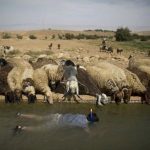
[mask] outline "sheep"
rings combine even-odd
[[[71,96],[70,99],[73,95],[74,100],[78,103],[79,103],[76,98],[75,95],[76,95],[80,98],[79,94],[79,90],[78,81],[76,75],[77,77],[77,70],[75,66],[70,65],[68,66],[64,66],[64,69],[63,80],[65,80],[66,84],[66,92],[63,97],[64,97],[64,101],[66,98],[66,97],[70,95]]]
[[[27,87],[24,86],[27,81],[32,79],[29,78],[33,75],[29,76],[28,73],[30,74],[31,73],[31,69],[29,65],[28,65],[23,61],[20,59],[10,59],[6,61],[5,59],[0,59],[1,64],[0,75],[0,84],[1,82],[0,90],[0,94],[6,95],[5,96],[5,102],[20,102],[20,101],[22,97],[22,92],[23,92],[28,95],[28,99],[35,98],[34,87],[31,92],[31,85]],[[29,67],[30,69],[28,69]],[[28,72],[29,70],[30,72]],[[30,86],[30,90],[29,88]]]
[[[98,66],[88,66],[86,67],[87,71],[92,78],[96,81],[99,88],[100,90],[101,88],[102,92],[110,94],[120,89],[123,83],[126,85],[128,85],[128,83],[125,75],[123,70],[120,68],[114,65],[110,64],[106,62],[100,62],[100,63],[96,65]]]
[[[9,59],[9,61],[13,66],[13,68],[9,73],[7,77],[7,82],[9,86],[10,90],[16,94],[16,92],[18,96],[16,96],[16,100],[19,101],[21,100],[21,94],[18,94],[23,92],[28,98],[28,102],[30,103],[35,101],[36,99],[35,91],[34,86],[34,82],[32,82],[33,80],[33,69],[31,65],[26,61],[21,59],[15,59],[11,58],[13,59]]]
[[[108,49],[106,46],[106,52],[109,53],[113,53],[113,48],[112,47],[108,47]]]
[[[45,65],[40,68],[34,70],[33,76],[33,80],[35,84],[35,87],[36,93],[40,93],[45,95],[48,103],[51,104],[53,104],[53,99],[51,90],[53,82],[55,82],[55,83],[60,81],[63,75],[63,68],[61,66],[52,64],[49,64]]]
[[[148,57],[150,57],[150,49],[148,52]]]
[[[57,65],[57,62],[52,59],[48,58],[38,58],[36,62],[34,62],[34,63],[30,61],[30,63],[34,69],[36,69],[40,68],[45,65],[52,64]]]
[[[150,104],[150,98],[148,98],[149,96],[150,89],[149,87],[150,83],[149,85],[150,79],[150,60],[148,59],[136,59],[135,57],[131,56],[130,55],[129,60],[128,69],[137,75],[142,83],[146,88],[146,90],[145,94],[142,99],[142,104],[144,101],[148,104]]]
[[[137,95],[142,96],[142,94],[144,94],[146,89],[145,88],[136,75],[127,70],[123,69],[120,68],[114,65],[110,64],[106,62],[101,62],[95,66],[86,66],[87,72],[93,79],[97,83],[98,89],[102,90],[100,91],[107,94],[111,96],[116,92],[120,90],[124,87],[130,87],[128,88],[129,96],[132,88],[132,94],[133,94]]]
[[[120,56],[123,51],[123,49],[121,48],[117,48],[117,54],[120,54]]]
[[[6,46],[2,45],[4,46],[0,46],[0,49],[1,57],[4,57],[5,59],[6,55],[8,55],[10,52],[11,54],[14,50],[14,47],[12,46]]]
[[[57,45],[58,47],[59,50],[61,45],[60,44]]]
[[[1,58],[5,58],[6,56],[6,52],[4,48],[4,46],[0,46],[0,56]]]
[[[45,81],[40,79],[40,73],[39,74],[35,73],[38,77],[36,77],[39,82],[40,80],[45,82],[45,87],[47,87],[47,82],[54,81],[62,80],[62,78],[69,80],[70,76],[68,73],[74,74],[73,77],[74,80],[75,78],[75,81],[67,81],[66,84],[66,91],[68,91],[64,94],[64,98],[67,98],[65,97],[70,95],[67,93],[71,91],[69,91],[71,88],[72,93],[76,93],[79,98],[81,97],[78,95],[79,91],[78,93],[79,88],[80,88],[82,92],[82,94],[88,94],[94,96],[95,96],[96,93],[101,93],[99,89],[98,89],[94,83],[94,82],[86,72],[86,70],[84,67],[78,66],[76,71],[76,67],[74,63],[72,61],[68,60],[67,61],[63,60],[64,61],[61,61],[60,65],[56,65],[52,64],[45,65],[38,69],[42,69],[46,72],[48,79],[46,82]],[[64,93],[64,89],[59,87],[53,91],[56,91],[54,92]],[[73,96],[75,101],[77,102],[75,97],[76,96],[72,95]],[[51,90],[49,87],[49,89],[47,88],[49,92]],[[38,87],[41,84],[37,84]],[[34,78],[35,83],[37,82]],[[76,79],[76,74],[77,72],[77,77]],[[90,87],[86,86],[89,85],[90,85]],[[44,74],[43,72],[42,75]],[[78,80],[79,78],[79,82]],[[79,87],[78,89],[78,85]],[[71,77],[72,79],[72,76]],[[45,78],[46,80],[46,77]],[[36,86],[35,87],[36,89]]]
[[[5,101],[6,103],[10,102],[14,102],[14,96],[12,92],[10,92],[10,90],[9,86],[7,82],[7,77],[10,71],[12,70],[13,66],[9,63],[3,58],[0,58],[0,94],[5,95]]]
[[[81,95],[82,94],[87,94],[92,96],[96,96],[96,104],[101,105],[102,105],[102,99],[103,99],[104,102],[104,98],[102,98],[101,100],[101,95],[99,94],[102,94],[100,90],[99,88],[98,90],[97,84],[91,77],[87,72],[85,67],[84,67],[80,65],[75,65],[75,63],[70,60],[62,60],[61,63],[63,64],[64,68],[68,68],[66,70],[68,69],[69,77],[68,75],[64,75],[67,76],[65,77],[69,79],[70,75],[75,81],[76,79],[76,84],[77,92],[79,89]],[[78,94],[76,95],[81,99]],[[78,81],[78,85],[77,83]]]
[[[54,43],[50,43],[48,46],[48,47],[51,51],[53,44]]]

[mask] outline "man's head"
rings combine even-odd
[[[93,113],[92,109],[90,109],[90,112],[87,116],[87,120],[91,123],[98,122],[99,120],[99,119],[96,113]]]

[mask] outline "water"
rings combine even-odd
[[[34,105],[23,104],[19,105],[15,104],[8,104],[8,105],[1,103],[0,106],[0,149],[3,150],[60,150],[121,150],[150,150],[150,106],[146,105],[136,104],[129,104],[127,105],[123,104],[119,106],[112,104],[106,106],[102,108],[97,108],[90,104],[55,104],[51,106],[46,104],[32,104]],[[85,132],[82,128],[52,127],[47,127],[45,121],[40,121],[16,117],[16,113],[20,112],[28,114],[31,113],[38,115],[45,116],[54,113],[76,113],[87,114],[91,107],[99,115],[100,121],[94,125],[90,126],[90,132]],[[18,134],[14,134],[12,129],[16,124],[39,127],[39,130],[31,131],[23,131]]]

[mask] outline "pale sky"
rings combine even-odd
[[[7,30],[18,29],[37,29],[41,28],[45,29],[49,28],[56,29],[98,29],[96,28],[103,29],[112,29],[114,30],[119,27],[128,27],[132,30],[150,30],[150,0],[0,0],[0,30],[4,30],[9,29]]]

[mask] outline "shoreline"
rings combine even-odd
[[[78,103],[83,103],[96,104],[96,98],[94,96],[84,95],[80,95],[82,99],[83,100],[76,99],[80,102]],[[63,94],[53,93],[53,97],[54,103],[77,103],[72,99],[71,101],[65,100],[67,101],[62,101],[62,98]],[[131,96],[131,98],[129,104],[141,104],[141,97],[135,96]],[[44,96],[39,94],[35,95],[37,96],[37,100],[36,103],[47,103],[42,101],[44,101]],[[28,101],[27,102],[27,97],[25,96],[23,96],[22,101],[23,103],[27,103]],[[0,95],[0,102],[5,102],[4,100],[4,96]],[[108,96],[109,100],[111,100],[110,96]],[[109,102],[112,103],[116,103],[113,101]],[[122,101],[121,103],[123,103]]]

